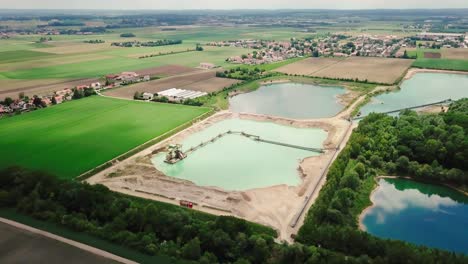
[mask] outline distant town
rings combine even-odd
[[[402,38],[395,35],[379,35],[361,34],[356,36],[352,36],[343,34],[332,34],[328,36],[308,39],[293,39],[287,41],[245,40],[238,40],[214,42],[207,43],[208,46],[227,47],[236,47],[241,48],[252,49],[255,51],[239,56],[233,56],[226,59],[229,62],[236,64],[244,64],[253,65],[277,62],[292,58],[308,56],[317,57],[323,56],[328,57],[342,57],[359,56],[374,57],[397,58],[414,58],[406,52],[417,48],[437,49],[446,48],[468,48],[468,34],[444,33],[435,33],[425,32],[409,37]]]

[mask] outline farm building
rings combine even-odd
[[[94,82],[96,83],[91,83],[91,88],[96,89],[100,89],[102,87],[100,83],[98,82]]]
[[[145,100],[151,100],[155,97],[154,96],[152,93],[148,93],[146,92],[142,94],[142,98]]]
[[[56,96],[54,97],[56,104],[60,104],[63,103],[63,96]]]
[[[120,74],[114,74],[106,75],[105,77],[107,81],[107,82],[118,85],[126,83],[132,83],[144,81],[150,81],[151,79],[150,75],[140,76],[138,73],[134,72],[123,72]]]
[[[70,95],[74,92],[70,89],[69,88],[65,89],[55,92],[56,95],[61,96]]]
[[[89,87],[89,85],[80,85],[75,87],[77,88],[75,89],[79,90],[88,89]]]
[[[158,96],[163,96],[167,97],[171,100],[177,101],[179,100],[190,99],[194,99],[202,96],[207,95],[207,93],[198,91],[179,89],[175,88],[174,88],[169,89],[164,91],[158,92]]]

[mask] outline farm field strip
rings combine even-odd
[[[413,63],[412,67],[423,68],[434,69],[449,70],[464,71],[468,71],[468,60],[443,59],[432,59],[420,58],[422,59],[418,59]]]
[[[346,79],[353,80],[357,79],[361,81],[366,81],[377,83],[394,84],[412,64],[414,60],[380,58],[362,57],[350,57],[345,59],[335,58],[310,58],[305,60],[290,64],[277,70],[287,74],[308,75],[313,77],[337,79]]]
[[[276,70],[276,71],[288,74],[309,75],[341,61],[343,59],[337,58],[324,59],[316,58],[309,58],[304,60],[284,66]]]

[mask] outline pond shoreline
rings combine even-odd
[[[468,72],[462,71],[443,70],[431,69],[411,68],[410,68],[400,83],[400,84],[406,80],[408,80],[418,73],[438,73],[453,74],[468,75]]]
[[[380,187],[379,182],[380,179],[401,179],[410,180],[416,182],[429,184],[441,186],[449,188],[462,194],[463,194],[468,197],[468,192],[466,192],[450,184],[431,181],[426,181],[413,178],[409,176],[378,176],[374,178],[376,185],[375,187],[370,194],[369,197],[371,204],[362,211],[359,216],[358,219],[359,230],[367,232],[365,225],[364,226],[363,221],[365,217],[369,212],[372,209],[376,206],[372,198],[375,193],[378,189]]]
[[[308,119],[330,118],[337,115],[359,96],[359,93],[339,84],[333,85],[327,84],[327,85],[282,79],[266,82],[260,82],[258,88],[254,90],[244,91],[237,91],[229,94],[229,110],[238,113],[252,113],[261,115],[276,116],[280,116],[291,119],[305,120]]]

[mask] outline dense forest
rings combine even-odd
[[[163,255],[200,263],[299,263],[312,262],[343,263],[348,259],[350,263],[358,263],[357,259],[346,257],[342,254],[312,246],[276,244],[274,240],[276,233],[271,229],[236,218],[227,216],[214,216],[173,205],[140,199],[115,193],[101,185],[91,185],[70,181],[64,181],[42,172],[24,170],[24,169],[13,167],[0,171],[0,207],[13,208],[22,213],[44,221],[52,222],[79,232],[83,232],[151,255]]]
[[[319,197],[308,213],[305,223],[300,230],[296,240],[304,244],[317,245],[353,256],[368,256],[378,262],[399,263],[467,263],[467,259],[433,249],[429,249],[402,242],[381,239],[358,230],[358,216],[364,208],[370,204],[369,195],[375,185],[375,175],[401,175],[413,177],[420,180],[452,184],[460,188],[465,188],[468,182],[466,168],[468,138],[466,133],[468,113],[468,99],[464,99],[452,104],[448,113],[435,115],[418,115],[414,112],[408,111],[401,113],[399,117],[393,117],[382,114],[371,114],[360,122],[358,128],[354,131],[348,144],[331,167],[327,176],[327,181],[320,193]]]
[[[291,245],[275,243],[276,233],[272,229],[237,218],[225,216],[215,216],[169,204],[146,200],[113,192],[101,185],[90,185],[74,181],[65,181],[43,172],[31,171],[16,167],[0,170],[0,208],[12,208],[20,213],[45,221],[55,223],[78,232],[82,232],[151,255],[166,256],[198,263],[455,263],[468,263],[468,257],[440,250],[418,246],[403,242],[381,239],[359,230],[357,224],[357,215],[370,203],[369,195],[375,184],[374,177],[381,174],[403,174],[426,180],[451,183],[462,187],[466,182],[466,135],[468,112],[468,100],[462,100],[453,104],[448,113],[436,115],[418,115],[413,112],[404,112],[398,118],[379,114],[372,114],[361,121],[347,145],[330,168],[327,180],[296,238],[296,243]]]

